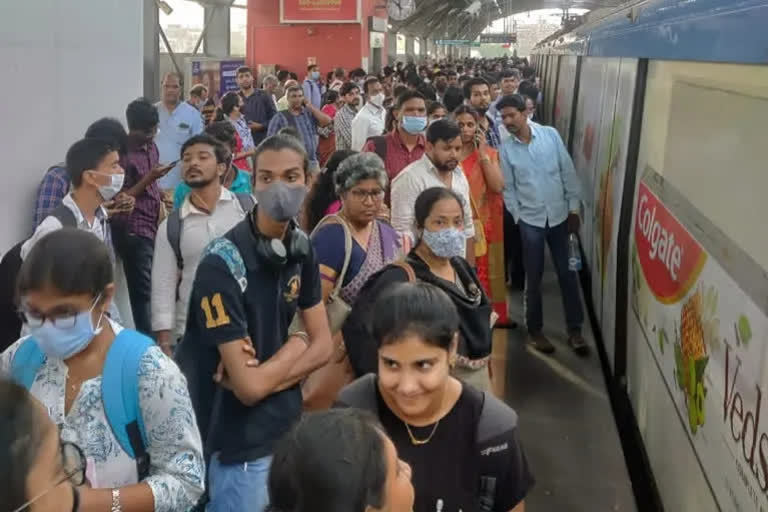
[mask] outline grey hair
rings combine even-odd
[[[267,82],[275,83],[279,83],[279,82],[278,78],[274,75],[270,74],[270,75],[265,76],[262,82],[264,84],[269,83]]]
[[[388,184],[388,177],[384,163],[380,157],[374,153],[365,152],[352,155],[344,159],[339,165],[334,177],[336,193],[339,195],[349,190],[363,180],[374,179],[378,181],[382,189],[386,189]]]

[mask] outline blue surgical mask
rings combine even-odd
[[[422,133],[426,129],[427,123],[427,118],[418,116],[404,116],[401,124],[403,129],[409,133],[414,135]]]
[[[464,231],[454,228],[448,228],[437,231],[424,230],[422,236],[422,240],[433,253],[437,257],[449,259],[455,257],[463,257],[466,252],[466,239]]]
[[[40,327],[29,327],[31,337],[35,339],[41,351],[48,357],[61,360],[66,360],[83,351],[102,330],[101,322],[103,314],[99,317],[98,326],[93,326],[92,315],[93,309],[102,295],[98,296],[89,310],[81,312],[75,315],[73,325],[66,327],[60,327],[53,324],[50,319],[46,319]]]
[[[313,80],[318,80],[320,77],[320,73],[317,71],[313,71],[311,74],[312,81]]]

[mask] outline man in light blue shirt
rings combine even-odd
[[[200,111],[185,102],[181,101],[181,86],[178,74],[174,72],[166,73],[162,83],[163,93],[163,100],[156,104],[159,115],[159,121],[158,132],[154,140],[159,152],[159,161],[162,165],[180,160],[180,151],[183,144],[190,138],[203,132],[204,124]],[[178,162],[175,167],[157,182],[163,191],[174,190],[181,181],[180,165]]]
[[[554,345],[542,334],[543,320],[541,285],[544,262],[544,245],[548,244],[557,273],[565,309],[569,343],[579,356],[588,354],[588,348],[581,334],[583,313],[577,276],[568,268],[568,237],[579,230],[580,184],[571,159],[557,130],[527,120],[525,99],[518,95],[504,96],[496,106],[510,135],[501,146],[500,157],[505,184],[504,202],[519,228],[522,243],[523,261],[526,275],[525,298],[526,323],[528,331],[528,343],[538,350],[548,354],[554,351]]]
[[[303,84],[304,95],[307,100],[318,109],[322,108],[322,97],[325,92],[325,88],[320,81],[321,76],[319,67],[313,64],[308,66],[307,71],[307,77]]]

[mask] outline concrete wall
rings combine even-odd
[[[142,2],[119,0],[2,0],[0,4],[0,68],[3,72],[2,93],[4,101],[0,102],[0,152],[3,156],[4,185],[0,191],[0,204],[6,214],[0,226],[0,253],[5,252],[31,230],[35,194],[42,175],[48,167],[62,160],[69,146],[83,135],[88,125],[100,117],[113,115],[124,122],[124,111],[129,102],[143,93]]]

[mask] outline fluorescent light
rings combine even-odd
[[[173,11],[173,8],[164,0],[156,0],[156,4],[159,9],[163,11],[165,15],[171,15]]]

